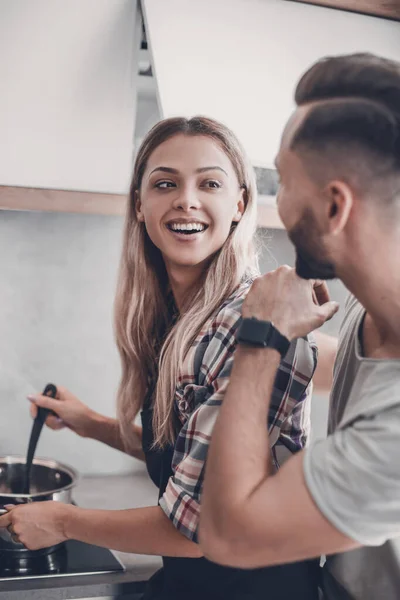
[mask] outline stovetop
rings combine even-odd
[[[121,572],[125,570],[123,566],[110,550],[96,546],[73,540],[69,540],[54,552],[31,559],[11,559],[6,552],[0,552],[0,582],[13,580],[77,576]]]

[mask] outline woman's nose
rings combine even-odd
[[[196,189],[190,188],[184,188],[179,191],[178,195],[174,201],[174,208],[177,209],[183,210],[198,209],[200,206],[200,201],[198,197],[198,193]]]

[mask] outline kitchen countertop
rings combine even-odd
[[[144,584],[161,565],[160,557],[129,554],[120,552],[114,552],[127,569],[122,573],[88,576],[75,576],[44,579],[12,581],[0,581],[0,600],[61,600],[89,598],[112,597],[122,598],[128,594],[131,600],[135,600],[135,593],[143,592]],[[157,501],[157,490],[149,478],[143,465],[136,465],[136,471],[130,474],[117,476],[98,476],[82,477],[74,493],[74,500],[79,506],[103,509],[121,509],[155,505]]]

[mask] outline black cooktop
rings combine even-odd
[[[73,540],[69,540],[55,551],[35,558],[17,559],[10,557],[7,552],[0,552],[0,581],[11,580],[29,579],[100,574],[125,571],[123,566],[110,550]]]

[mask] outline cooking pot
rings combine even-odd
[[[22,504],[46,501],[57,501],[67,503],[72,503],[72,491],[78,480],[78,473],[72,468],[54,460],[37,458],[33,460],[31,475],[31,488],[29,494],[22,494],[26,458],[21,456],[0,456],[0,515],[5,513],[4,505],[11,504]],[[5,552],[10,556],[20,557],[35,556],[52,552],[62,545],[54,546],[36,551],[29,551],[23,544],[13,541],[8,529],[0,529],[0,553]]]

